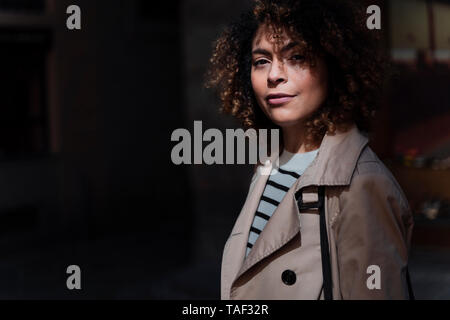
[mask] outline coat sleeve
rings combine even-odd
[[[349,187],[344,190],[340,197],[339,205],[340,209],[339,219],[335,233],[337,250],[339,282],[341,293],[343,299],[409,299],[406,271],[408,263],[408,254],[413,223],[411,211],[402,191],[390,173],[377,172],[355,175]]]

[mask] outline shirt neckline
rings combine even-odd
[[[301,153],[292,153],[283,148],[283,152],[280,156],[279,161],[279,166],[283,169],[297,172],[298,170],[303,172],[306,167],[313,161],[316,156],[319,149],[307,152]]]

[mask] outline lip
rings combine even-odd
[[[289,102],[296,96],[283,93],[275,93],[273,94],[269,94],[266,98],[266,100],[269,104],[274,105],[281,105]]]

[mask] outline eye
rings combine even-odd
[[[299,54],[295,54],[297,55],[293,55],[291,58],[291,60],[299,61],[303,61],[305,58],[305,57]]]
[[[256,61],[252,64],[255,66],[263,65],[264,64],[269,62],[268,60],[264,59],[260,59]]]

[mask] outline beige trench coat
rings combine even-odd
[[[271,169],[275,165],[277,158],[272,157],[268,167],[259,166],[252,179],[247,198],[224,247],[221,274],[221,299],[323,299],[319,222],[319,215],[313,210],[300,213],[294,195],[297,190],[303,189],[303,202],[317,201],[317,185],[325,186],[325,211],[330,251],[333,299],[409,299],[406,277],[406,268],[408,264],[408,254],[413,224],[412,214],[407,201],[396,180],[368,145],[368,140],[354,125],[349,131],[325,136],[322,141],[317,156],[304,173],[293,185],[275,211],[256,241],[247,258],[245,254],[249,231],[257,207]],[[294,273],[294,283],[286,284],[282,279],[282,273],[287,270]],[[372,274],[379,280],[377,287],[368,286],[368,282],[375,283]],[[371,266],[379,266],[378,277]]]

